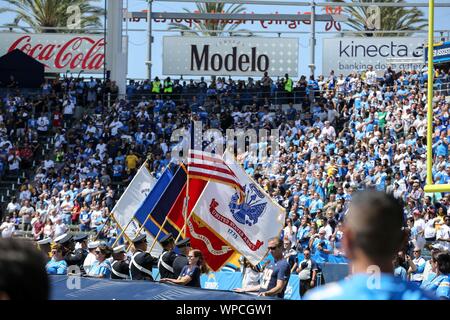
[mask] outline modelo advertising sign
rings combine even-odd
[[[270,76],[283,76],[287,73],[294,77],[298,75],[298,39],[286,38],[240,37],[211,37],[207,38],[190,36],[174,37],[164,37],[163,44],[163,75],[200,75],[207,76],[211,75],[224,76],[260,76],[267,71]]]
[[[354,71],[361,71],[366,70],[370,64],[378,74],[382,74],[390,64],[394,70],[405,69],[405,70],[420,69],[423,67],[423,46],[427,39],[421,38],[397,37],[382,37],[356,38],[340,38],[324,39],[323,46],[323,67],[322,71],[325,75],[333,69],[338,76],[341,73],[345,75]]]
[[[103,36],[92,35],[62,34],[30,34],[8,33],[0,33],[0,57],[16,49],[18,49],[29,55],[45,65],[45,72],[58,73],[63,73],[69,70],[72,72],[77,72],[82,70],[86,73],[103,73],[104,57],[104,50],[105,42]]]

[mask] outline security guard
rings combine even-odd
[[[292,101],[293,85],[293,80],[289,78],[288,74],[285,74],[284,89],[286,97],[286,99],[285,103],[288,103]]]
[[[168,95],[172,94],[173,90],[173,83],[170,78],[171,77],[167,77],[165,81],[164,82],[164,93],[165,95],[169,94]]]
[[[147,243],[145,234],[141,234],[132,241],[135,248],[136,249],[129,264],[130,276],[132,280],[145,280],[154,281],[152,274],[152,267],[156,266],[158,262],[158,259],[152,256],[147,252]]]
[[[161,88],[161,82],[159,78],[157,76],[152,83],[152,94],[156,95],[159,94],[160,94]]]
[[[174,261],[177,256],[175,252],[173,251],[174,247],[174,240],[173,235],[170,233],[162,238],[160,242],[163,248],[163,253],[159,256],[158,267],[160,274],[161,278],[167,278],[176,279],[174,272],[173,265]]]
[[[175,259],[173,265],[175,280],[179,276],[184,266],[188,265],[188,258],[187,258],[190,248],[190,238],[187,238],[180,241],[179,241],[175,244],[177,248],[178,248],[180,253]]]
[[[46,260],[46,262],[50,261],[51,257],[51,247],[52,239],[50,238],[47,238],[37,241],[38,247],[39,249],[43,254]]]
[[[113,249],[113,256],[111,279],[130,279],[129,272],[129,261],[127,260],[125,255],[126,251],[125,245],[121,245],[116,247]]]

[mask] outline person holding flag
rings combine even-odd
[[[146,252],[147,248],[147,242],[145,234],[141,234],[134,238],[132,242],[136,250],[133,255],[129,265],[130,275],[131,280],[145,280],[154,281],[152,274],[152,268],[158,264],[158,259]]]

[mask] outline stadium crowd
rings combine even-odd
[[[308,248],[315,259],[326,261],[330,255],[341,255],[342,224],[354,191],[370,188],[386,192],[405,202],[404,221],[410,236],[409,241],[395,262],[398,275],[421,283],[427,263],[421,255],[424,250],[450,252],[450,193],[425,194],[424,190],[426,171],[426,69],[419,71],[394,71],[389,67],[381,77],[370,67],[365,72],[307,78],[303,76],[295,82],[288,75],[274,82],[266,73],[260,80],[236,81],[230,78],[214,78],[208,83],[203,78],[198,81],[173,80],[130,81],[125,96],[120,96],[115,82],[67,78],[45,82],[38,96],[26,97],[21,94],[20,84],[9,88],[8,93],[2,97],[0,112],[0,173],[17,174],[36,165],[35,173],[20,186],[19,193],[11,198],[3,213],[0,228],[3,237],[11,237],[15,230],[31,231],[36,240],[61,237],[74,225],[82,232],[90,232],[111,246],[120,231],[108,218],[120,191],[114,186],[127,184],[145,159],[157,179],[171,161],[171,134],[175,129],[188,126],[191,112],[203,122],[205,129],[278,129],[280,133],[280,151],[261,158],[241,157],[245,169],[288,213],[282,236],[285,242],[285,256],[290,257]],[[450,101],[445,99],[450,93],[450,72],[435,70],[435,77],[438,89],[433,97],[434,121],[433,144],[433,180],[440,184],[450,183]],[[38,137],[48,137],[52,152],[44,152]],[[300,272],[302,263],[293,259],[291,269]],[[101,247],[102,254],[112,253],[107,247]],[[56,246],[55,255],[62,249]]]

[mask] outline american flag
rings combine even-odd
[[[209,143],[203,140],[202,130],[194,130],[194,122],[191,122],[190,135],[190,148],[188,156],[188,173],[190,178],[196,178],[209,181],[212,180],[231,185],[232,186],[240,191],[242,196],[245,193],[238,179],[231,168],[225,162],[222,157],[213,153],[204,151],[204,150]]]

